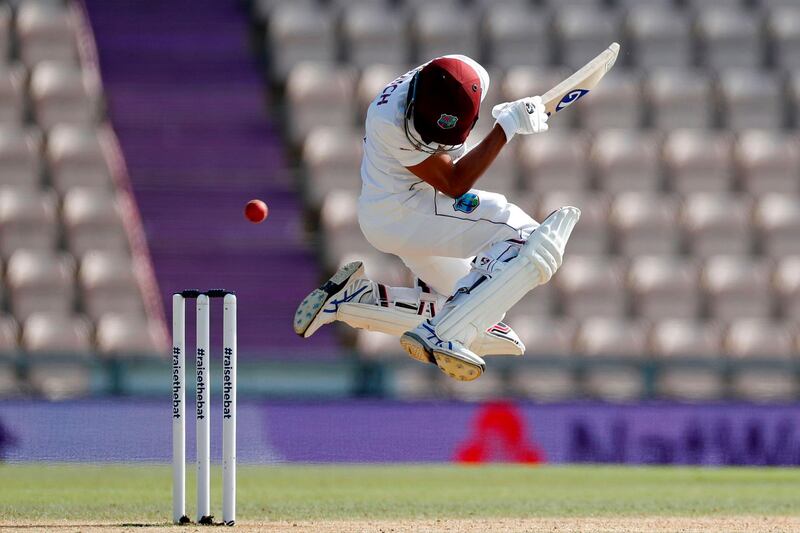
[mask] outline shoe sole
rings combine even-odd
[[[462,360],[442,352],[438,352],[434,350],[433,353],[436,363],[440,370],[452,378],[461,381],[472,381],[480,377],[486,368],[483,365],[479,365]]]
[[[471,381],[476,379],[481,376],[485,369],[484,366],[468,362],[454,357],[450,354],[435,351],[430,352],[420,338],[415,333],[407,332],[400,339],[400,344],[411,358],[421,362],[435,364],[444,373],[454,379],[461,381]]]
[[[424,363],[436,364],[433,354],[427,349],[425,345],[417,335],[410,332],[405,332],[400,339],[400,344],[411,358]]]
[[[349,279],[363,268],[363,263],[360,261],[355,261],[345,265],[336,272],[331,278],[318,288],[313,291],[301,302],[296,311],[293,320],[293,326],[295,333],[302,337],[321,310],[328,299],[342,290]]]

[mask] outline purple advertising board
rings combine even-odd
[[[238,417],[239,461],[247,463],[297,462],[467,462],[500,461],[509,462],[737,465],[800,465],[800,405],[705,404],[697,405],[666,403],[619,405],[596,403],[543,404],[504,402],[480,403],[374,401],[355,400],[328,402],[240,402]],[[28,401],[0,401],[0,458],[7,461],[168,462],[171,451],[170,411],[168,403],[127,399],[62,402]],[[218,459],[221,430],[218,413],[212,413],[212,455]],[[190,461],[194,445],[193,420],[187,422],[187,449]]]

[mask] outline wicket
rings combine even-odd
[[[196,438],[197,460],[197,524],[213,524],[210,505],[210,450],[211,386],[209,361],[211,352],[210,341],[210,299],[223,298],[223,353],[222,408],[223,524],[230,526],[235,525],[236,479],[236,375],[237,355],[236,298],[234,293],[220,289],[206,291],[188,290],[173,294],[172,405],[173,453],[173,521],[177,524],[191,523],[185,512],[185,468],[186,464],[185,425],[185,299],[196,299]]]

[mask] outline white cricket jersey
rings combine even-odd
[[[365,127],[364,152],[361,168],[362,190],[359,202],[363,208],[370,204],[388,202],[393,203],[402,203],[415,194],[418,189],[431,187],[406,168],[423,162],[431,154],[415,149],[406,136],[404,129],[404,119],[410,81],[415,73],[425,65],[421,65],[394,80],[373,100],[368,109]],[[472,59],[462,55],[449,55],[444,57],[454,58],[466,62],[478,73],[481,84],[481,101],[489,89],[489,76],[485,69]],[[455,160],[466,152],[466,148],[462,147],[449,152]],[[436,144],[426,146],[437,148]]]

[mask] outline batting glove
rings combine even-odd
[[[516,133],[524,135],[543,132],[548,130],[547,115],[540,96],[524,98],[516,101],[498,104],[492,110],[492,115],[505,133],[507,142],[511,140]]]

